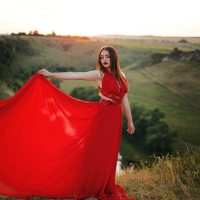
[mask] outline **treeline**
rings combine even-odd
[[[41,34],[40,34],[38,30],[34,30],[36,31],[30,31],[27,35],[25,32],[11,33],[11,36],[44,36],[57,37],[61,37],[75,39],[89,40],[89,37],[83,36],[73,36],[69,35],[65,36],[61,35],[57,35],[53,30],[51,34],[45,34],[47,35]]]
[[[194,51],[192,51],[184,52],[176,47],[169,53],[156,53],[152,54],[139,63],[137,65],[135,68],[142,68],[151,66],[159,63],[170,62],[189,62],[194,61],[199,64],[200,62],[200,50],[198,49],[197,49]]]
[[[16,39],[12,37],[3,37],[3,38],[0,42],[0,83],[1,81],[5,83],[6,83],[9,88],[15,92],[31,77],[31,75],[41,68],[41,66],[33,66],[30,68],[25,67],[27,66],[17,66],[16,62],[18,61],[20,55],[26,56],[28,57],[32,56],[34,52],[29,41],[21,39],[21,38]],[[1,99],[5,97],[0,97]],[[1,85],[0,88],[1,90]]]
[[[123,121],[122,140],[126,141],[130,146],[135,147],[148,155],[156,154],[154,155],[166,154],[173,151],[172,145],[177,135],[177,131],[170,128],[168,124],[164,120],[165,116],[163,112],[158,109],[149,110],[142,107],[131,105],[131,112],[133,117],[134,123],[136,129],[135,134],[131,135],[127,133],[127,121],[124,115],[123,117]],[[72,96],[79,99],[93,101],[99,101],[100,97],[98,95],[98,90],[94,87],[80,87],[78,88],[74,88],[70,94]],[[127,163],[134,162],[131,157],[129,157],[126,153],[122,153],[126,151],[126,147],[122,147],[121,152],[123,157]]]
[[[6,83],[9,88],[15,92],[28,80],[29,77],[39,69],[39,65],[38,67],[34,67],[30,69],[23,67],[17,67],[15,64],[15,60],[16,62],[18,54],[26,54],[28,55],[27,49],[30,49],[30,45],[27,41],[19,39],[17,40],[12,40],[12,38],[5,38],[4,40],[0,40],[0,83],[1,81],[5,83]],[[1,99],[5,98],[1,95]],[[1,90],[1,85],[0,88]],[[17,51],[17,55],[16,54]]]

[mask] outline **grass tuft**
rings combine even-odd
[[[200,189],[199,191],[200,183],[200,150],[194,151],[188,149],[184,155],[180,156],[178,150],[175,155],[168,155],[160,157],[154,157],[154,161],[152,165],[146,162],[141,162],[141,169],[136,169],[133,165],[123,171],[121,175],[117,176],[117,183],[119,184],[127,190],[127,194],[131,197],[133,197],[137,200],[145,200],[152,199],[165,200],[169,200],[200,199]]]

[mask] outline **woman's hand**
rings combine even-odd
[[[46,77],[51,77],[51,73],[45,69],[41,69],[43,70],[39,70],[38,73]]]
[[[129,134],[133,134],[135,130],[135,128],[133,122],[128,122],[127,126],[128,124],[128,129],[127,130]]]

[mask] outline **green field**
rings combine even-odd
[[[46,37],[14,36],[12,37],[0,37],[0,41],[10,42],[12,46],[15,56],[14,60],[11,65],[11,67],[30,69],[35,72],[40,68],[45,68],[51,70],[55,70],[57,66],[62,69],[79,71],[94,70],[95,66],[97,54],[101,46],[106,45],[113,45],[119,52],[121,66],[130,84],[129,99],[130,103],[136,105],[145,107],[147,109],[159,108],[166,115],[165,120],[170,126],[178,131],[178,136],[173,148],[181,150],[185,149],[186,145],[193,148],[200,146],[200,102],[200,62],[176,62],[160,63],[150,66],[139,68],[136,65],[154,53],[169,53],[176,47],[183,51],[192,51],[200,48],[200,38],[185,38],[189,43],[179,43],[182,38],[172,37],[153,37],[113,36],[103,36],[93,37],[88,40],[77,40],[59,37]],[[62,81],[60,85],[61,90],[69,94],[75,87],[86,86],[94,86],[94,82],[74,81]],[[17,46],[25,40],[27,47],[18,51]],[[0,89],[4,92],[8,91],[10,96],[13,92],[7,89],[5,82]],[[139,160],[137,150],[133,148],[133,152],[137,160]]]

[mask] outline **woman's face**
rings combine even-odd
[[[106,69],[110,70],[110,64],[111,66],[110,59],[110,55],[108,51],[106,50],[102,50],[100,54],[100,60],[102,64]]]

